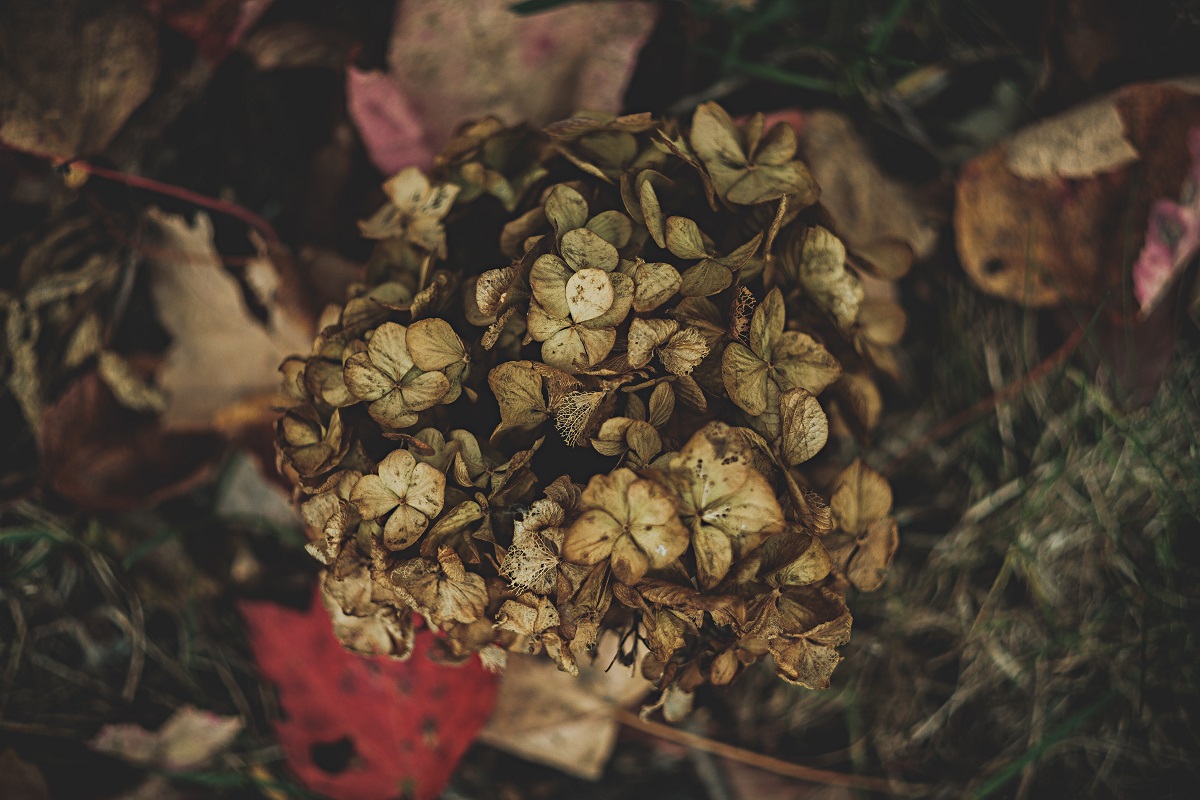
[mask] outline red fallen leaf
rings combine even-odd
[[[316,596],[307,611],[299,612],[270,603],[246,602],[240,606],[262,676],[277,684],[283,716],[275,728],[291,769],[308,787],[341,800],[386,800],[402,796],[419,800],[438,797],[458,761],[491,713],[498,680],[474,659],[457,668],[431,662],[427,654],[437,637],[425,627],[417,631],[412,657],[401,663],[385,656],[366,658],[345,651],[337,641],[322,603]]]

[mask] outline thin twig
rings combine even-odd
[[[637,713],[619,708],[614,710],[614,716],[622,724],[668,741],[705,752],[782,776],[824,785],[833,785],[886,794],[919,794],[927,792],[929,787],[899,781],[811,768],[758,753],[659,723],[641,719]]]
[[[188,189],[141,176],[131,174],[93,164],[84,160],[71,160],[59,164],[60,160],[48,154],[25,150],[1,144],[4,149],[30,156],[107,180],[122,184],[132,188],[151,192],[173,198],[235,218],[261,233],[269,243],[277,243],[279,238],[273,226],[264,218],[241,205],[199,193]]]

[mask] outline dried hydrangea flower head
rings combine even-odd
[[[408,655],[414,614],[445,633],[442,658],[502,664],[504,651],[543,652],[570,673],[591,656],[603,631],[623,633],[621,655],[664,689],[662,709],[673,717],[690,706],[690,692],[703,682],[726,685],[747,666],[771,654],[780,677],[815,689],[827,686],[852,624],[844,593],[878,588],[897,544],[890,488],[861,461],[840,465],[826,443],[835,437],[850,451],[879,419],[876,372],[891,372],[904,317],[893,306],[864,303],[862,287],[787,124],[765,128],[761,115],[737,123],[715,104],[704,104],[686,129],[642,114],[623,117],[583,113],[539,131],[483,120],[464,126],[427,176],[408,168],[387,182],[388,204],[361,226],[377,242],[365,279],[337,313],[327,314],[312,353],[283,365],[291,407],[278,425],[279,462],[295,483],[313,554],[325,567],[321,592],[342,643],[356,652]]]

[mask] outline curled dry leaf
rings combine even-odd
[[[639,701],[650,690],[650,683],[631,670],[606,667],[617,654],[618,636],[608,635],[601,639],[595,663],[580,665],[578,676],[572,676],[557,669],[548,661],[516,653],[510,654],[508,667],[501,677],[493,715],[479,737],[479,741],[531,761],[548,765],[572,775],[589,780],[600,779],[616,744],[620,724],[615,717],[616,710]]]
[[[133,411],[118,402],[104,381],[93,371],[72,382],[55,402],[47,406],[41,416],[39,446],[45,475],[54,489],[80,507],[105,511],[121,511],[145,506],[186,491],[204,481],[223,450],[222,440],[213,433],[166,431],[155,417]]]
[[[1111,295],[1119,296],[1129,284],[1124,254],[1140,249],[1153,202],[1165,198],[1177,198],[1191,159],[1186,138],[1200,123],[1200,92],[1195,81],[1132,84],[1096,101],[1040,122],[967,164],[958,178],[954,224],[959,255],[968,274],[983,291],[1034,307],[1048,307],[1070,302],[1095,305]],[[1134,241],[1127,240],[1132,226]]]
[[[857,263],[883,278],[893,280],[903,276],[914,262],[929,258],[936,246],[938,226],[931,211],[923,206],[908,187],[884,174],[850,119],[836,112],[817,110],[801,114],[794,112],[768,115],[768,120],[794,121],[799,136],[799,149],[821,189],[821,203],[830,213]]]

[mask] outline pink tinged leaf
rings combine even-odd
[[[388,75],[378,71],[362,71],[350,66],[347,70],[347,97],[348,109],[372,161],[384,174],[391,175],[408,166],[415,166],[428,171],[432,164],[434,151],[426,142],[426,132],[419,115],[402,88]]]
[[[344,650],[335,636],[323,604],[316,598],[307,611],[299,612],[267,602],[243,602],[240,607],[261,674],[277,686],[282,712],[275,729],[291,770],[312,790],[347,800],[383,800],[400,796],[423,800],[439,797],[458,761],[490,715],[496,693],[496,676],[484,670],[477,657],[460,667],[441,666],[428,657],[437,637],[425,627],[417,631],[411,658],[401,662],[386,656],[362,657]]]
[[[1170,283],[1200,251],[1200,127],[1189,132],[1189,149],[1192,157],[1191,172],[1185,179],[1179,202],[1163,199],[1158,200],[1151,209],[1145,243],[1133,268],[1133,289],[1144,320],[1164,296]]]
[[[510,125],[524,121],[538,127],[582,108],[618,113],[638,54],[653,29],[657,13],[656,4],[641,2],[580,3],[525,17],[511,12],[512,0],[477,0],[471,3],[449,3],[444,0],[406,0],[398,5],[388,52],[389,75],[406,103],[405,118],[419,120],[425,141],[439,147],[463,120],[492,114]]]

